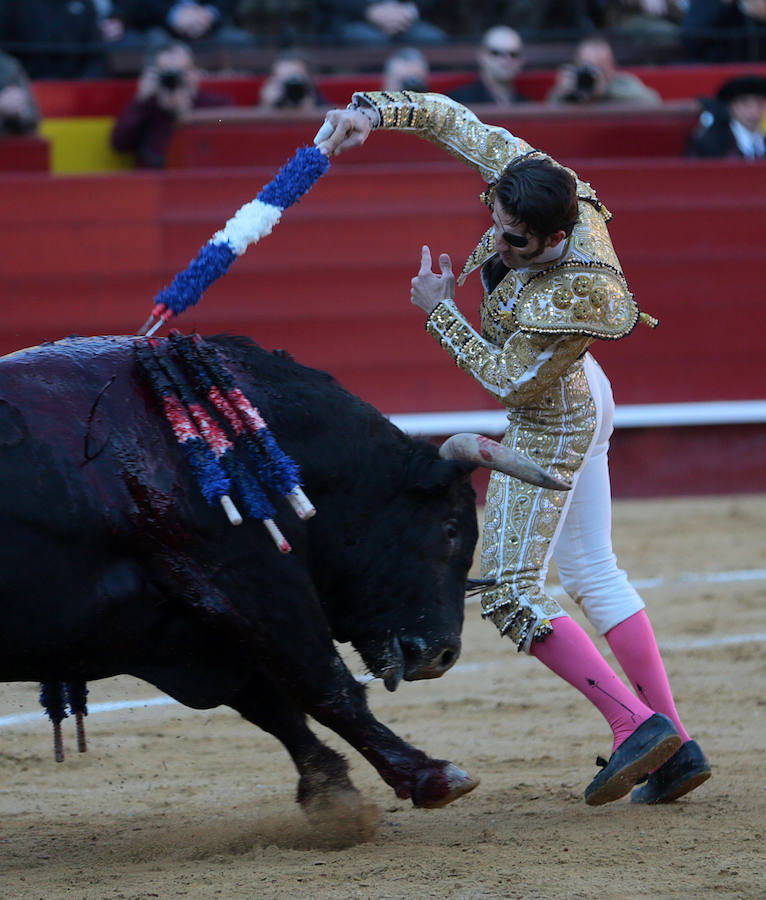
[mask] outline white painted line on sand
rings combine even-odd
[[[632,582],[637,589],[645,590],[668,586],[757,581],[766,580],[766,569],[724,572],[688,573],[676,576],[637,580]],[[661,651],[692,650],[751,643],[766,642],[766,632],[753,634],[721,635],[699,638],[686,638],[659,642]],[[101,713],[168,705],[181,705],[168,696],[89,704],[88,715]],[[0,729],[28,723],[50,724],[41,709],[37,712],[4,716],[0,717]],[[481,671],[493,664],[474,663],[470,664],[458,664],[451,670],[451,674]],[[206,715],[216,711],[233,712],[227,706],[205,711]],[[565,594],[559,586],[550,589],[552,594]],[[359,676],[358,680],[364,682],[374,680],[372,676]],[[477,596],[467,602],[478,602]]]

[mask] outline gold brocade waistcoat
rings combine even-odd
[[[580,216],[561,258],[552,264],[509,271],[493,290],[485,290],[481,308],[482,337],[500,347],[514,331],[542,334],[574,334],[603,339],[620,339],[631,332],[639,318],[639,311],[620,268],[600,214],[588,201],[580,203]],[[464,267],[460,282],[475,268],[486,263],[494,254],[494,240],[491,228],[482,238]]]

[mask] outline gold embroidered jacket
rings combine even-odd
[[[577,180],[580,216],[557,261],[510,270],[491,292],[486,282],[481,309],[481,335],[477,333],[452,301],[442,301],[430,315],[426,327],[462,368],[506,406],[523,406],[569,369],[594,339],[618,339],[631,332],[640,315],[616,257],[606,225],[611,216],[590,186],[572,173]],[[379,119],[378,127],[409,131],[434,143],[478,171],[487,182],[493,183],[513,157],[540,152],[502,127],[483,124],[470,110],[440,94],[366,92],[354,94],[353,105],[375,109]],[[458,284],[495,254],[493,229],[487,230],[463,268]],[[650,325],[657,322],[641,315]]]

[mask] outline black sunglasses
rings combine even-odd
[[[518,235],[503,231],[501,234],[503,241],[515,248],[521,249],[527,246],[529,242],[529,238],[521,235]]]
[[[507,50],[498,48],[486,47],[486,51],[493,56],[507,56],[513,58],[519,58],[522,54],[522,50]]]

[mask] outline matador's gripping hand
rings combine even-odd
[[[335,155],[364,143],[376,123],[377,116],[374,110],[366,110],[362,108],[332,109],[326,115],[325,120],[314,139],[314,143],[323,154],[329,157]]]
[[[454,299],[455,287],[455,280],[449,255],[443,252],[439,258],[441,275],[432,271],[432,260],[429,246],[425,244],[422,248],[420,268],[416,277],[411,280],[411,302],[429,315],[443,299]]]

